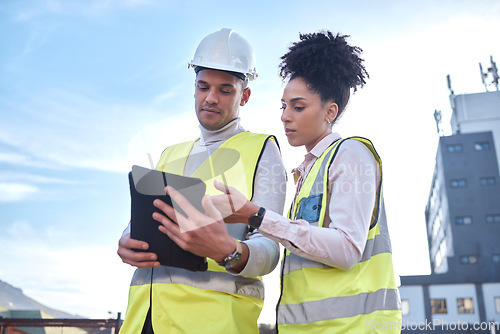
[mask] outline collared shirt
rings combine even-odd
[[[252,202],[281,214],[282,214],[284,206],[286,191],[286,173],[277,144],[273,141],[268,141],[260,158],[256,173],[254,191]],[[248,261],[245,267],[238,275],[246,277],[254,277],[264,275],[270,273],[276,266],[279,261],[279,245],[274,241],[264,237],[259,232],[255,231],[247,234],[247,240],[243,241],[249,247],[249,256]],[[246,131],[240,124],[240,119],[237,118],[220,129],[214,131],[208,130],[200,125],[200,140],[195,142],[186,163],[184,173],[188,176],[192,174],[200,165],[203,161],[227,140],[236,134]]]
[[[369,150],[360,142],[356,140],[347,140],[339,147],[337,155],[329,169],[328,176],[327,213],[322,227],[312,226],[305,220],[291,220],[271,210],[267,210],[259,230],[263,235],[279,242],[289,250],[303,257],[342,269],[349,269],[360,260],[365,247],[373,210],[375,205],[377,186],[381,176],[377,163]],[[337,133],[331,133],[321,140],[311,151],[306,154],[303,165],[304,174],[308,174],[313,164],[330,145],[334,141],[341,138]],[[298,178],[301,168],[296,168],[293,175]]]

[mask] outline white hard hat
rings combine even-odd
[[[201,41],[196,50],[193,60],[188,64],[188,68],[191,67],[195,68],[198,66],[213,69],[234,72],[244,74],[248,80],[252,80],[256,79],[258,75],[255,68],[255,57],[251,45],[242,37],[231,29],[224,28],[219,31],[213,33],[207,36]]]

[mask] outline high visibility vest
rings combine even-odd
[[[365,247],[361,260],[348,270],[333,267],[301,257],[287,250],[283,258],[281,280],[281,295],[277,315],[279,333],[350,333],[354,334],[367,333],[399,333],[401,325],[400,297],[393,270],[391,247],[383,204],[382,191],[382,179],[377,187],[377,198]],[[324,218],[326,214],[327,200],[328,170],[343,140],[337,140],[317,159],[308,174],[288,214],[293,220],[304,219],[312,226],[323,227]],[[381,172],[381,161],[371,142],[365,138],[354,137],[367,147],[376,159]],[[331,200],[335,201],[334,193]]]
[[[261,277],[249,278],[229,274],[212,259],[207,259],[209,269],[205,272],[193,272],[185,269],[163,266],[156,268],[139,268],[135,271],[130,288],[128,306],[121,334],[140,334],[150,307],[154,333],[258,333],[257,320],[262,309],[264,296],[264,289]],[[268,139],[276,140],[273,136],[243,132],[227,140],[202,163],[192,176],[202,179],[207,187],[206,193],[210,195],[221,194],[213,185],[214,178],[236,188],[250,200],[253,195],[254,180],[259,160]],[[186,162],[196,140],[168,147],[162,154],[156,169],[183,175]],[[245,236],[248,228],[246,224],[227,224],[228,232],[234,237],[240,240]]]

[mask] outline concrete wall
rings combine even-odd
[[[403,286],[399,288],[401,300],[405,299],[409,301],[409,312],[407,315],[403,315],[403,323],[413,323],[417,324],[421,323],[425,323],[426,319],[424,305],[424,301],[423,286]]]
[[[486,320],[491,321],[500,322],[500,313],[496,313],[495,302],[495,297],[500,298],[500,283],[485,283],[482,287],[483,291],[485,308],[486,314]]]
[[[500,214],[500,177],[498,171],[497,157],[494,150],[492,132],[482,132],[444,137],[440,138],[440,151],[442,159],[441,165],[437,167],[442,169],[444,173],[444,190],[447,198],[449,219],[445,231],[448,246],[453,245],[453,253],[448,249],[448,275],[452,278],[460,277],[464,282],[498,282],[500,278],[500,267],[499,263],[493,263],[492,256],[500,253],[500,247],[497,236],[500,235],[500,223],[486,223],[486,214]],[[472,217],[472,224],[464,225],[456,224],[455,217],[468,216]],[[468,184],[463,188],[452,188],[449,183],[455,179],[464,179]],[[464,264],[460,262],[460,256],[473,255],[477,257],[477,262],[470,264]],[[488,142],[492,145],[490,150],[477,151],[474,146],[476,142]],[[481,177],[495,177],[496,185],[486,186],[480,185]],[[462,152],[447,152],[446,148],[451,145],[462,145]],[[445,283],[447,279],[443,278],[442,282]]]
[[[497,156],[500,157],[500,92],[487,92],[483,93],[458,95],[450,97],[453,111],[451,122],[453,134],[462,133],[472,133],[486,131],[491,131],[495,140],[496,152]]]
[[[442,323],[456,323],[460,322],[475,323],[480,323],[478,300],[474,284],[450,284],[448,285],[444,284],[442,285],[435,285],[429,286],[429,295],[430,299],[446,299],[447,310],[447,314],[433,314],[432,317],[433,317],[432,321],[436,324],[439,320]],[[474,314],[458,314],[457,298],[472,298],[474,305]]]

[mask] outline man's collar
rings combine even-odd
[[[246,131],[240,124],[240,119],[239,117],[231,121],[221,128],[216,130],[209,130],[205,128],[200,124],[199,126],[200,130],[200,138],[203,143],[208,144],[220,141],[224,141],[239,133]]]

